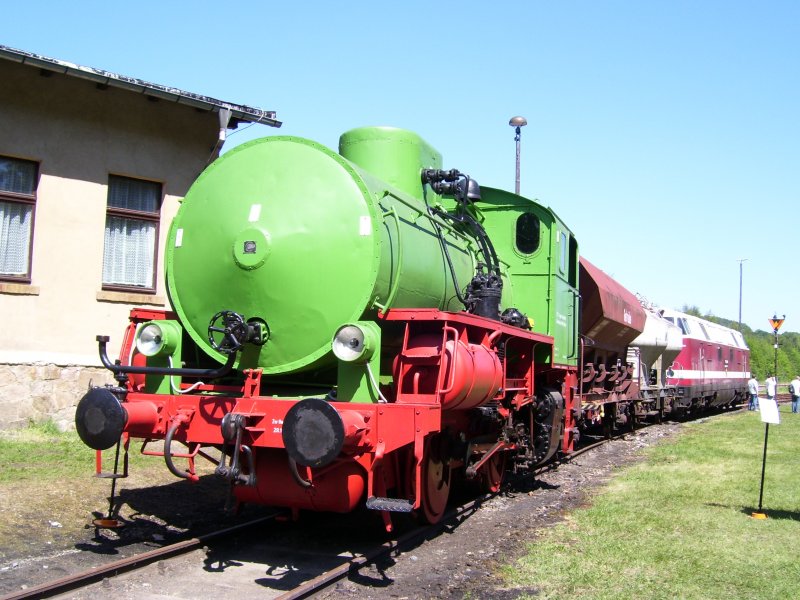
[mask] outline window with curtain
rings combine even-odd
[[[103,287],[110,289],[135,289],[145,291],[154,291],[158,232],[162,191],[159,183],[111,175],[109,179],[103,262]]]
[[[34,213],[38,175],[38,166],[36,162],[0,156],[0,279],[24,282],[30,282],[31,253]]]

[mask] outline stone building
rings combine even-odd
[[[62,428],[71,426],[76,404],[90,383],[112,382],[107,371],[100,368],[95,335],[110,335],[109,356],[117,356],[130,307],[168,308],[163,281],[163,245],[179,202],[201,170],[219,154],[227,131],[246,121],[279,128],[274,112],[248,107],[0,46],[0,201],[0,429],[22,427],[33,421],[52,419]]]

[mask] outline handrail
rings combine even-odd
[[[573,330],[571,338],[572,346],[570,353],[567,357],[567,359],[578,358],[578,352],[580,332],[580,320],[582,304],[582,297],[578,289],[574,288],[570,288],[570,291],[576,301],[572,306],[573,312],[572,316],[573,324]]]
[[[391,282],[388,296],[386,301],[383,306],[376,304],[384,313],[390,308],[399,290],[400,276],[403,264],[403,247],[401,237],[400,219],[394,206],[382,214],[384,221],[389,215],[393,218],[397,232],[397,267],[395,276]]]
[[[193,482],[200,481],[194,470],[193,455],[189,459],[190,466],[189,470],[182,472],[176,468],[172,459],[171,445],[174,435],[178,428],[189,420],[189,417],[185,415],[179,415],[172,419],[171,425],[168,430],[164,440],[164,456],[166,465],[169,471],[177,477],[187,479]]]
[[[99,351],[100,359],[104,367],[116,375],[123,374],[144,374],[178,376],[187,377],[200,377],[212,379],[223,377],[231,372],[236,359],[236,352],[231,352],[228,356],[226,363],[219,368],[213,369],[179,368],[155,367],[113,364],[108,357],[106,346],[109,340],[109,336],[102,336],[98,335],[96,339],[99,345]]]
[[[444,354],[447,350],[448,333],[453,333],[453,349],[451,353],[452,357],[451,360],[448,387],[439,391],[442,398],[453,390],[455,383],[456,370],[458,350],[458,331],[451,326],[445,325],[443,328],[444,332],[442,354]]]

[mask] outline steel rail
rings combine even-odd
[[[186,553],[201,547],[213,540],[245,531],[255,526],[271,520],[281,513],[277,512],[272,514],[214,532],[179,542],[93,568],[89,571],[82,572],[3,596],[0,600],[23,600],[45,598],[70,591],[87,585],[108,576],[113,576],[147,566],[157,560]]]

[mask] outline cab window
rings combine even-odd
[[[690,335],[691,331],[688,322],[685,318],[678,318],[678,324],[681,330],[684,335]]]
[[[516,222],[516,246],[519,252],[526,254],[531,254],[538,249],[540,242],[540,223],[538,217],[531,213],[523,213],[518,218]]]

